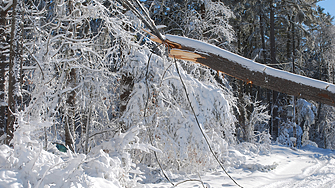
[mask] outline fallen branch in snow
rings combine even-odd
[[[169,55],[178,59],[190,61],[201,64],[208,67],[249,83],[269,89],[306,99],[311,100],[318,101],[335,107],[335,85],[322,81],[295,74],[267,66],[263,64],[257,63],[252,60],[243,57],[215,46],[204,42],[183,37],[170,35],[166,35],[164,41],[152,35],[151,39],[156,42],[167,45],[170,49]]]

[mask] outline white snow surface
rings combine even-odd
[[[229,152],[234,153],[237,159],[243,159],[241,164],[236,167],[226,167],[230,175],[242,186],[246,188],[313,188],[335,188],[335,151],[317,148],[313,146],[308,145],[298,149],[277,145],[271,145],[271,153],[265,154],[255,154],[243,146],[236,149],[231,148]],[[120,187],[117,177],[113,178],[105,178],[101,177],[98,164],[105,163],[100,159],[108,159],[105,157],[97,157],[95,162],[91,159],[85,162],[92,161],[83,166],[84,170],[72,169],[77,172],[75,176],[86,177],[80,181],[70,178],[74,182],[68,182],[69,174],[60,166],[54,163],[55,159],[60,164],[64,164],[65,158],[63,160],[51,152],[42,151],[37,159],[32,159],[33,154],[26,151],[21,153],[19,158],[13,157],[14,150],[2,144],[0,152],[0,188],[15,188],[24,187],[37,180],[39,184],[32,187],[61,187],[65,186],[74,187]],[[168,175],[175,184],[190,179],[201,179],[207,188],[226,187],[238,187],[222,172],[221,168],[197,175],[174,174],[168,173]],[[172,187],[170,183],[165,180],[163,176],[159,177],[159,174],[151,175],[141,173],[145,177],[145,182],[153,182],[154,178],[156,183],[148,183],[144,184],[139,182],[130,187],[163,188]],[[176,187],[204,187],[198,182],[185,182]],[[21,164],[19,168],[15,167],[9,163]],[[28,159],[26,163],[20,163],[24,158]],[[34,169],[30,172],[23,169],[27,168]],[[79,161],[73,157],[72,161]],[[112,173],[105,172],[105,176]],[[35,164],[30,164],[29,159]],[[81,155],[83,159],[88,157]],[[113,167],[108,170],[113,171]],[[90,170],[87,166],[91,166]]]
[[[255,62],[254,61],[238,55],[210,44],[200,41],[184,37],[177,36],[173,35],[166,35],[166,39],[172,42],[178,43],[186,47],[190,47],[195,49],[202,53],[209,53],[214,54],[232,61],[237,63],[250,70],[256,72],[262,72],[272,76],[292,81],[297,83],[311,86],[317,88],[322,89],[326,89],[334,93],[335,91],[335,85],[329,83],[314,79],[277,69]]]
[[[294,149],[287,147],[276,145],[272,145],[272,150],[271,154],[261,155],[245,155],[241,153],[239,154],[246,158],[245,164],[242,164],[240,168],[227,168],[230,175],[244,188],[326,188],[335,188],[335,151],[317,148],[309,145],[305,146],[300,149]],[[219,168],[218,171],[205,173],[204,175],[200,175],[201,179],[204,183],[205,187],[209,188],[230,187],[237,187]],[[174,183],[181,182],[188,179],[199,179],[199,176],[186,177],[184,176],[174,176]],[[189,182],[178,185],[178,187],[204,187],[198,182]],[[166,188],[172,186],[167,182],[154,184],[147,184],[152,188]]]

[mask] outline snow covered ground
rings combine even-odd
[[[254,155],[256,156],[244,155],[246,158],[246,164],[237,169],[229,169],[230,175],[242,186],[246,188],[319,188],[335,188],[335,151],[328,150],[317,148],[310,146],[305,146],[298,150],[294,150],[290,148],[277,145],[272,145],[272,150],[271,154],[265,155]],[[221,171],[213,173],[208,173],[202,176],[201,179],[208,188],[227,187],[238,187]],[[204,187],[198,182],[188,182],[186,183],[180,184],[180,187]],[[149,187],[156,188],[172,187],[170,183],[160,183],[158,184],[150,184]],[[188,179],[176,178],[174,183]],[[194,179],[199,179],[199,177],[188,177]]]
[[[231,150],[237,158],[244,158],[244,163],[240,164],[238,168],[227,168],[229,174],[242,186],[246,188],[257,188],[261,187],[266,188],[315,188],[319,187],[326,188],[335,188],[335,151],[317,148],[312,146],[305,146],[300,149],[290,149],[292,148],[276,145],[271,145],[272,150],[270,154],[262,154],[258,155],[238,150]],[[117,175],[115,172],[108,174],[107,170],[114,171],[117,167],[116,160],[113,168],[107,168],[102,171],[100,166],[104,164],[104,160],[109,160],[109,164],[114,161],[103,153],[94,157],[97,161],[93,161],[83,155],[79,155],[71,160],[76,163],[54,171],[51,169],[64,164],[60,158],[49,152],[41,151],[39,159],[35,159],[31,158],[32,154],[21,155],[17,158],[10,154],[14,150],[2,144],[0,154],[0,188],[6,188],[31,187],[106,187],[110,188],[117,187],[121,187],[117,180]],[[169,174],[174,184],[190,179],[201,179],[207,188],[226,187],[238,187],[220,170],[213,172],[209,172],[198,176],[176,175]],[[173,187],[163,178],[156,174],[149,177],[148,174],[141,174],[147,177],[143,182],[150,182],[152,180],[157,183],[134,184],[130,187],[161,188]],[[201,183],[193,181],[179,184],[177,187],[204,187]],[[18,168],[10,167],[9,162],[20,164]],[[72,168],[77,166],[77,162],[83,164],[81,168]],[[66,169],[76,174],[72,176],[68,174]],[[50,161],[60,161],[60,163],[51,164]],[[25,158],[30,158],[23,162],[19,162]],[[104,179],[99,174],[104,173]],[[83,180],[79,181],[78,177]],[[95,168],[87,168],[91,166]],[[81,158],[82,163],[78,158]]]

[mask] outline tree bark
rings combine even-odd
[[[75,102],[76,92],[73,90],[68,93],[68,94],[66,102],[67,106],[65,128],[65,142],[66,146],[68,146],[73,153],[74,151],[74,145],[75,125],[75,110],[76,106]],[[74,88],[76,84],[76,71],[73,67],[69,73],[67,83],[68,81],[68,87]]]
[[[7,61],[8,53],[5,51],[10,48],[9,47],[7,40],[6,42],[7,34],[7,33],[5,29],[6,27],[6,23],[7,11],[9,10],[2,10],[1,8],[0,12],[1,16],[0,21],[0,137],[5,133],[6,125],[7,102],[5,100],[5,69],[8,62]]]
[[[209,44],[196,40],[170,35],[166,35],[166,39],[164,43],[170,47],[170,56],[179,59],[191,61],[198,63],[239,79],[251,84],[265,88],[307,99],[321,102],[335,107],[335,85],[325,82],[280,70],[257,63],[251,60]],[[152,38],[153,41],[162,42],[156,38]]]
[[[92,109],[91,105],[90,103],[89,112],[87,116],[86,128],[86,132],[84,133],[86,133],[85,138],[85,146],[84,151],[85,149],[85,154],[88,154],[88,149],[89,137],[89,133],[91,121]]]
[[[71,151],[74,152],[75,148],[75,119],[76,111],[75,113],[76,107],[76,92],[74,89],[76,85],[76,77],[77,77],[75,68],[71,68],[70,64],[69,66],[70,70],[67,76],[67,87],[69,87],[73,89],[67,94],[66,107],[67,108],[65,116],[65,121],[66,121],[64,125],[65,131],[65,142],[66,146],[68,146]],[[67,9],[68,13],[66,14],[71,15],[73,11],[73,0],[69,0],[68,2]],[[75,24],[71,22],[69,23],[72,24],[72,29],[70,26],[70,32],[72,32],[71,38],[72,37],[76,37]],[[70,52],[72,50],[66,49]]]
[[[238,119],[241,130],[241,131],[243,135],[238,135],[239,138],[244,140],[244,141],[246,140],[247,130],[246,125],[247,127],[245,120],[246,122],[245,113],[245,103],[243,97],[244,97],[243,92],[244,94],[243,87],[244,89],[244,84],[242,80],[237,80],[238,86],[238,104],[237,104],[239,111]]]
[[[271,62],[273,65],[276,64],[276,54],[275,35],[275,24],[274,13],[273,0],[271,0],[270,3],[270,48],[271,58]],[[278,97],[278,93],[277,91],[273,91],[272,100],[272,112],[271,123],[272,129],[271,135],[275,140],[278,135],[278,117],[277,119],[278,113],[278,109],[277,105],[278,101],[277,95]]]
[[[262,45],[262,49],[261,56],[262,54],[261,60],[262,58],[262,63],[265,63],[266,61],[265,44],[265,35],[264,28],[264,24],[263,11],[260,15],[260,27],[261,37]]]
[[[120,101],[121,99],[120,108],[120,113],[122,113],[126,110],[128,102],[130,98],[131,93],[133,89],[134,83],[134,78],[130,75],[122,75],[120,83],[121,87],[120,92]]]
[[[13,0],[12,9],[10,41],[10,49],[8,77],[8,106],[7,119],[6,134],[7,134],[5,142],[8,146],[10,143],[14,135],[14,128],[15,118],[14,114],[16,110],[16,101],[15,96],[18,91],[16,91],[17,89],[16,82],[17,84],[17,75],[14,73],[16,72],[15,68],[17,64],[17,56],[19,55],[18,50],[19,52],[19,42],[21,41],[16,38],[16,29],[17,31],[16,24],[16,17],[17,1]]]
[[[65,136],[65,144],[73,153],[74,151],[74,144],[73,137],[70,130],[71,122],[71,120],[69,120],[69,115],[66,115],[65,118],[64,126]]]

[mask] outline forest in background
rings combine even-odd
[[[335,120],[334,107],[261,88],[191,62],[176,60],[167,56],[169,49],[150,40],[148,34],[143,31],[144,25],[121,1],[99,0],[55,0],[51,1],[29,0],[1,0],[0,46],[0,142],[14,148],[18,152],[36,153],[39,149],[56,152],[55,147],[65,146],[72,153],[108,157],[98,152],[102,151],[112,158],[120,171],[105,179],[117,177],[123,186],[132,186],[138,179],[128,174],[136,174],[133,169],[158,168],[179,172],[191,173],[217,167],[201,134],[203,130],[219,160],[226,166],[239,164],[239,158],[234,158],[227,152],[229,147],[237,147],[242,144],[256,152],[267,152],[271,141],[298,147],[305,144],[312,144],[324,148],[335,149]],[[195,0],[191,1],[171,0],[146,0],[141,2],[162,33],[188,37],[209,43],[269,66],[331,83],[335,83],[334,49],[335,31],[332,17],[316,4],[316,0]],[[200,127],[196,126],[192,107],[200,123]],[[42,181],[36,180],[30,184],[39,185]],[[101,171],[108,173],[108,168],[101,167]],[[181,79],[186,83],[184,88]]]

